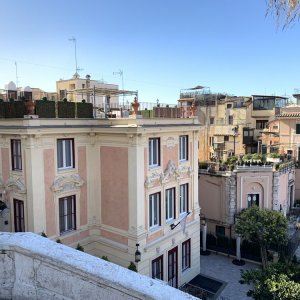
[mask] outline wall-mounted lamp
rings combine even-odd
[[[137,263],[141,261],[141,253],[138,248],[139,246],[139,244],[136,244],[137,250],[136,248],[135,255],[135,262]]]

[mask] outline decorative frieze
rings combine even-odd
[[[23,177],[17,177],[11,176],[6,183],[4,187],[7,190],[12,191],[16,193],[22,194],[26,194],[26,187],[25,182]]]
[[[84,184],[84,180],[81,178],[79,174],[72,174],[70,175],[60,176],[56,177],[51,187],[51,189],[53,192],[57,192],[74,191],[76,190]]]

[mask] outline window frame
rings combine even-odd
[[[156,258],[157,259],[152,260],[151,267],[152,267],[151,271],[152,275],[152,278],[155,279],[163,280],[164,275],[163,260],[163,255],[160,256]]]
[[[252,194],[247,194],[247,208],[252,207],[250,206],[256,205],[258,208],[260,204],[260,194],[258,193],[250,193]]]
[[[160,138],[149,138],[148,145],[148,165],[151,167],[155,167],[160,166]],[[156,150],[156,154],[155,152]]]
[[[225,227],[224,226],[216,225],[216,236],[225,236]]]
[[[166,222],[168,222],[175,219],[176,211],[176,196],[175,191],[176,193],[175,187],[167,189],[166,188],[165,195],[165,214]]]
[[[182,265],[182,272],[186,271],[186,270],[191,268],[191,239],[188,239],[182,243]]]
[[[296,134],[300,134],[300,123],[296,123]]]
[[[159,227],[160,225],[161,227],[161,194],[162,193],[158,192],[149,195],[149,206],[148,204],[149,210],[148,216],[149,218],[149,229],[151,230]],[[157,211],[154,210],[157,209]],[[156,201],[156,205],[155,203]]]
[[[189,185],[188,183],[184,183],[179,186],[179,214],[181,214],[188,213],[189,207]],[[183,199],[182,190],[184,193],[184,197]],[[185,211],[184,209],[185,206]]]
[[[25,232],[25,211],[24,202],[23,200],[15,199],[14,197],[13,201],[14,211],[14,231],[17,232]]]
[[[75,168],[75,157],[74,142],[74,138],[64,138],[60,139],[57,139],[57,166],[58,170],[62,170],[73,169]],[[66,141],[70,141],[71,142],[70,151],[70,158],[71,164],[69,165],[67,165],[66,145]],[[62,156],[60,160],[59,156],[59,146],[61,141],[62,143]]]
[[[76,195],[72,195],[68,196],[62,197],[58,199],[59,213],[59,231],[60,235],[73,231],[75,231],[77,227],[76,210]],[[71,202],[71,208],[71,212],[68,211],[70,207],[68,202]],[[63,209],[62,211],[60,210]]]
[[[189,142],[188,135],[180,135],[179,138],[179,160],[182,161],[188,161],[189,156],[188,153],[189,149],[188,144]]]
[[[12,170],[15,171],[22,171],[22,152],[21,139],[11,139],[11,162]]]

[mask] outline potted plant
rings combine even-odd
[[[279,163],[280,161],[280,154],[276,153],[269,153],[267,157],[267,161],[275,163]]]

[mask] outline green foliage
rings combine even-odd
[[[280,158],[280,154],[276,153],[269,153],[267,157],[270,158]]]
[[[106,261],[110,261],[107,256],[102,256],[101,258]]]
[[[252,154],[248,153],[250,154],[245,154],[242,158],[243,161],[247,161],[252,159]]]
[[[84,247],[78,243],[76,247],[76,250],[84,252]]]
[[[77,110],[77,118],[93,118],[93,107],[92,103],[88,103],[82,102],[83,103],[78,102],[77,104],[76,102]]]
[[[26,109],[23,101],[16,101],[12,104],[14,104],[16,116],[14,117],[19,118],[23,118],[26,113]]]
[[[300,299],[300,285],[299,281],[300,277],[300,268],[297,262],[282,262],[273,264],[264,270],[252,270],[242,271],[242,279],[239,283],[244,283],[251,284],[254,288],[248,291],[247,295],[255,299],[260,300],[272,299],[281,300],[295,300]]]
[[[255,160],[262,160],[262,156],[260,154],[256,153],[252,154],[252,159]]]
[[[54,101],[50,101],[40,100],[41,101],[36,101],[36,114],[41,118],[54,118],[56,117],[55,112],[55,103]]]
[[[61,118],[75,118],[75,104],[74,102],[60,101],[58,103],[58,117]]]
[[[132,271],[137,272],[137,270],[136,265],[132,262],[131,261],[128,267],[128,269]]]
[[[47,101],[48,100],[47,97],[43,97],[42,100],[43,101]]]
[[[287,243],[287,236],[288,226],[286,218],[279,212],[267,209],[260,209],[255,205],[244,210],[239,214],[235,228],[236,233],[241,234],[243,238],[244,238],[259,245],[261,250],[261,255],[263,267],[264,268],[268,265],[267,257],[267,248],[272,244],[283,245]]]

